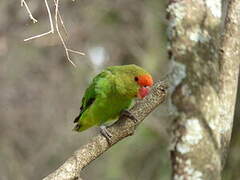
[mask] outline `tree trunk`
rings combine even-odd
[[[176,114],[173,126],[173,134],[171,154],[173,171],[173,179],[193,179],[216,180],[221,179],[221,172],[224,166],[231,135],[236,94],[239,69],[240,45],[240,2],[237,0],[229,0],[227,8],[226,19],[222,12],[222,0],[217,0],[213,1],[209,0],[202,0],[198,1],[192,0],[176,0],[169,3],[168,10],[168,15],[169,23],[168,34],[170,42],[169,50],[169,54],[173,68],[171,75],[173,87],[171,91],[172,95],[171,97],[172,107]]]

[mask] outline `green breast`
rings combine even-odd
[[[104,98],[100,98],[98,102],[96,102],[96,105],[94,109],[93,107],[94,114],[97,115],[93,118],[98,122],[96,123],[100,125],[108,121],[116,119],[120,114],[122,110],[127,109],[130,107],[132,100],[128,98],[119,96],[111,96],[113,97]]]

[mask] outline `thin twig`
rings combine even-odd
[[[30,18],[33,22],[34,23],[38,22],[37,19],[34,18],[28,6],[25,1],[26,0],[21,0],[21,7],[24,6],[25,6],[26,9],[28,13]]]
[[[68,51],[74,53],[82,55],[85,55],[85,53],[77,51],[71,49],[67,49]]]
[[[75,67],[76,67],[75,63],[71,60],[69,54],[68,49],[61,34],[59,30],[58,23],[58,8],[59,0],[56,0],[55,7],[56,5],[55,10],[55,24],[56,30],[58,34],[63,46],[64,46],[65,51],[68,61]]]
[[[59,0],[54,0],[55,6],[56,6],[55,11],[55,27],[61,41],[63,46],[64,46],[64,47],[68,61],[75,67],[76,67],[75,63],[71,60],[69,53],[70,52],[82,55],[86,55],[84,53],[77,51],[67,48],[67,46],[59,30],[58,21],[58,16],[61,17],[59,12],[59,8],[58,10],[59,4]],[[62,26],[65,27],[63,23],[62,22]],[[60,17],[60,22],[61,20],[61,19]]]
[[[68,33],[65,25],[60,12],[58,9],[58,15],[62,26],[64,30],[66,37],[68,34]],[[55,5],[56,4],[56,0],[54,0]]]
[[[138,101],[130,111],[138,120],[138,122],[134,122],[126,117],[120,117],[120,119],[110,127],[109,126],[108,131],[113,135],[111,139],[111,144],[109,144],[105,137],[100,134],[94,137],[90,142],[83,146],[72,155],[64,164],[51,174],[44,178],[44,180],[71,180],[78,179],[80,175],[81,170],[98,157],[110,148],[112,147],[112,145],[129,136],[133,134],[137,125],[139,125],[148,115],[150,113],[160,104],[165,100],[167,87],[163,82],[157,82],[152,89],[150,94],[141,101]]]
[[[50,25],[50,31],[37,35],[24,39],[24,41],[28,41],[34,39],[42,37],[49,34],[54,33],[54,28],[52,18],[51,12],[48,4],[47,0],[45,0],[45,4],[47,9]],[[30,12],[30,11],[28,8],[29,12]]]
[[[84,53],[67,48],[67,46],[60,32],[58,24],[58,19],[60,20],[62,27],[67,37],[67,32],[66,28],[64,24],[64,22],[61,15],[59,11],[59,0],[54,0],[55,8],[55,27],[62,44],[65,50],[66,55],[69,62],[75,67],[76,67],[75,63],[71,60],[69,53],[70,52],[82,55],[86,55]],[[49,7],[48,2],[49,1],[45,0],[45,4],[47,9],[50,25],[50,30],[47,32],[40,34],[24,39],[24,41],[28,41],[31,40],[45,36],[49,34],[53,34],[54,32],[54,27],[51,12]],[[21,0],[21,6],[25,5],[26,8],[28,12],[31,19],[35,22],[37,22],[38,21],[34,18],[33,17],[27,5],[24,0]]]

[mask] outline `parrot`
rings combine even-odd
[[[122,113],[126,115],[131,119],[135,119],[128,110],[132,104],[135,98],[144,98],[149,92],[150,87],[153,85],[153,79],[151,75],[147,71],[140,67],[133,64],[128,65],[112,66],[108,67],[96,76],[95,76],[83,95],[79,115],[74,119],[75,126],[73,130],[80,132],[85,130],[94,126],[100,126],[100,129],[103,131],[102,135],[110,137],[104,124],[118,118]]]

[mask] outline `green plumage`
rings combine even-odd
[[[90,85],[85,92],[83,97],[79,116],[75,118],[74,123],[76,123],[74,130],[78,131],[82,131],[87,129],[95,125],[101,125],[108,121],[116,119],[120,115],[121,111],[129,108],[131,104],[133,99],[137,96],[139,87],[134,78],[141,75],[148,74],[145,70],[135,65],[126,65],[122,66],[113,66],[109,67],[103,71],[95,77]]]

